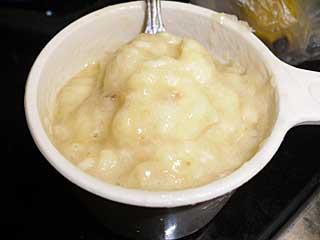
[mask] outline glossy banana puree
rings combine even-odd
[[[62,88],[57,96],[52,124],[52,138],[56,146],[67,159],[88,173],[108,182],[126,187],[150,190],[175,190],[195,187],[225,176],[238,168],[255,154],[259,146],[268,135],[273,124],[275,100],[274,90],[269,80],[265,78],[253,67],[249,70],[233,62],[222,64],[195,40],[177,37],[167,33],[155,35],[142,34],[99,62],[88,66],[75,76]]]

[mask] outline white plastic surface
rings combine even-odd
[[[287,68],[292,82],[290,92],[288,92],[290,99],[290,104],[293,106],[290,115],[293,115],[289,118],[293,121],[293,123],[298,125],[305,124],[320,124],[320,73],[312,71],[304,70],[292,67],[287,64]]]
[[[267,48],[249,30],[232,18],[225,17],[222,19],[213,11],[187,4],[172,2],[163,2],[163,12],[165,25],[170,32],[183,36],[191,36],[200,41],[223,60],[230,58],[235,59],[244,64],[252,63],[267,76],[271,74],[278,93],[278,116],[271,135],[257,154],[249,161],[233,173],[226,177],[201,187],[181,191],[165,192],[151,192],[133,189],[128,189],[106,183],[86,174],[72,164],[60,154],[51,142],[44,127],[50,119],[50,110],[56,93],[69,77],[82,68],[84,64],[99,57],[103,52],[114,48],[134,38],[143,28],[145,6],[144,2],[132,2],[105,8],[84,17],[68,26],[51,41],[40,54],[33,66],[28,79],[25,96],[25,107],[28,124],[35,141],[40,150],[47,159],[58,171],[75,184],[101,197],[115,201],[134,205],[150,207],[173,207],[194,204],[221,196],[237,188],[249,180],[267,164],[277,150],[285,134],[289,128],[301,122],[320,120],[320,115],[311,112],[318,112],[319,105],[312,101],[307,87],[299,87],[305,73],[301,72],[297,75],[283,63],[273,56]],[[303,99],[297,106],[295,103],[295,98],[298,94]],[[295,117],[295,112],[300,112],[299,117]],[[213,24],[213,16],[217,16],[215,21]]]

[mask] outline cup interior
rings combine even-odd
[[[86,64],[91,63],[99,59],[107,52],[113,52],[120,46],[130,41],[143,31],[145,19],[144,3],[140,3],[132,6],[114,7],[103,9],[79,20],[62,31],[50,44],[50,52],[46,54],[46,60],[42,67],[38,91],[38,106],[42,123],[47,131],[50,127],[50,120],[55,98],[58,92],[65,83],[69,79],[83,68]],[[193,11],[164,4],[164,8],[163,15],[166,27],[169,32],[182,37],[190,37],[195,39],[202,43],[211,53],[222,61],[227,63],[231,60],[238,63],[249,71],[253,68],[258,69],[265,80],[269,80],[271,75],[258,51],[243,36],[240,32],[227,27],[219,22],[222,18],[231,18],[211,12],[211,16]],[[250,31],[246,27],[239,24],[243,31]]]
[[[63,30],[55,37],[50,42],[40,54],[32,69],[29,78],[30,83],[27,89],[32,86],[36,100],[34,115],[28,119],[35,117],[39,118],[42,126],[38,126],[48,134],[42,138],[47,138],[50,133],[50,123],[55,99],[57,94],[63,85],[86,65],[99,59],[107,52],[113,51],[123,44],[127,43],[143,31],[145,19],[145,5],[142,1],[108,7],[88,15],[76,21]],[[266,52],[265,47],[258,41],[244,24],[240,24],[230,17],[218,14],[212,11],[191,5],[171,2],[163,2],[163,17],[167,31],[176,35],[184,37],[192,37],[200,42],[214,55],[221,61],[226,63],[232,60],[238,63],[249,71],[259,69],[263,81],[269,81],[272,76],[267,60],[262,52]],[[217,197],[232,190],[246,181],[265,165],[268,160],[265,159],[259,168],[257,162],[256,169],[244,177],[245,173],[238,173],[242,176],[241,180],[236,180],[232,174],[216,185],[217,191],[206,191],[208,193],[198,192],[199,198],[194,197],[189,200],[185,200],[178,202],[172,202],[165,206],[190,204],[209,199],[209,193],[211,192],[211,197]],[[44,148],[54,148],[54,146],[44,146],[42,139],[36,140],[40,150],[48,154]],[[145,205],[159,206],[151,200],[144,200]],[[233,177],[232,184],[226,185],[225,181]],[[172,195],[172,201],[179,195]],[[200,187],[198,191],[203,191],[205,187]],[[52,164],[59,170],[58,164]],[[75,175],[67,178],[72,180]],[[188,190],[182,191],[185,195]],[[31,127],[31,132],[36,131]],[[48,156],[52,159],[56,156]],[[98,195],[104,195],[100,191]],[[28,101],[25,106],[28,108]],[[115,196],[112,200],[117,200]]]

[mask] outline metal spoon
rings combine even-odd
[[[145,33],[150,34],[155,34],[166,31],[164,26],[163,23],[161,13],[161,0],[146,0],[147,8],[147,17]]]

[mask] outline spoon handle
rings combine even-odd
[[[286,92],[289,101],[285,104],[286,109],[291,109],[290,114],[291,114],[290,118],[293,121],[294,125],[304,125],[308,124],[316,125],[320,125],[320,73],[313,71],[299,69],[288,65],[285,65],[287,68],[290,75],[283,80],[282,83],[288,85],[284,88]]]
[[[164,26],[163,23],[161,13],[161,0],[146,0],[147,12],[147,17],[145,33],[150,34],[155,34],[166,31]]]

